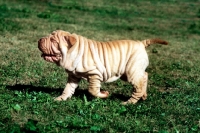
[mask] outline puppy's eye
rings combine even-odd
[[[55,39],[51,38],[50,41],[54,44],[58,44],[58,43]]]
[[[51,43],[52,42],[54,42],[56,41],[52,38],[50,38]]]

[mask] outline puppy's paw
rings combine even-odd
[[[102,98],[107,98],[109,96],[109,92],[107,91],[100,91],[97,96],[97,97]]]
[[[120,104],[125,105],[129,104],[127,103],[129,102],[123,102]]]
[[[146,93],[142,96],[142,100],[146,100],[147,98],[147,93]]]
[[[128,101],[120,103],[123,105],[131,104],[135,104],[139,101],[136,99],[130,98]]]
[[[63,101],[67,100],[67,97],[62,95],[60,96],[59,96],[53,100],[57,101]]]

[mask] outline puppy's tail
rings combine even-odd
[[[143,40],[142,42],[145,46],[146,47],[150,46],[152,44],[157,44],[155,43],[160,44],[167,45],[168,43],[169,42],[159,39],[146,39],[148,40]]]

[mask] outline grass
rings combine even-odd
[[[200,65],[199,55],[200,47],[200,5],[198,0],[184,0],[180,1],[170,0],[134,1],[128,0],[125,2],[118,0],[114,1],[108,0],[97,1],[88,0],[72,1],[62,0],[58,1],[44,0],[37,2],[30,0],[9,0],[0,2],[0,78],[0,132],[11,132],[15,133],[28,132],[128,132],[156,132],[160,133],[177,132],[199,132],[200,128]],[[87,93],[87,81],[81,81],[80,86],[76,91],[75,95],[69,100],[64,102],[56,102],[52,99],[61,94],[67,79],[67,75],[62,68],[47,62],[40,58],[40,52],[37,47],[37,41],[42,37],[47,35],[56,29],[60,29],[76,33],[95,40],[105,41],[119,39],[130,39],[139,40],[157,37],[169,41],[169,46],[154,45],[147,48],[150,64],[147,70],[149,74],[148,91],[148,100],[139,102],[135,105],[122,106],[120,103],[128,98],[131,94],[132,86],[126,82],[120,80],[108,84],[102,83],[102,89],[107,90],[111,93],[109,99],[100,99],[94,98]]]

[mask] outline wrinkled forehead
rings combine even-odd
[[[70,33],[65,31],[59,30],[55,30],[57,31],[53,31],[50,35],[51,36],[63,36],[70,35]]]
[[[58,37],[56,33],[52,34],[52,33],[42,38],[46,40],[47,43],[48,41],[48,43],[52,41],[58,40]]]
[[[42,39],[46,40],[42,43],[45,43],[47,45],[51,43],[56,43],[54,42],[59,43],[59,41],[62,37],[67,36],[71,33],[60,30],[56,30],[58,31],[54,31],[50,34],[42,38]]]

